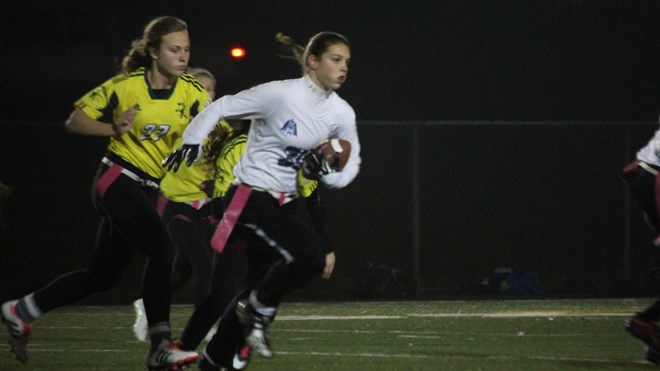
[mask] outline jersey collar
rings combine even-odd
[[[178,77],[170,89],[153,89],[150,84],[148,77],[148,69],[145,68],[144,76],[145,82],[147,86],[149,95],[151,99],[156,100],[165,100],[169,99],[172,95],[178,81]]]
[[[330,89],[324,90],[317,86],[314,82],[308,75],[304,75],[303,78],[303,82],[306,89],[308,91],[316,97],[320,99],[326,99],[334,92]]]

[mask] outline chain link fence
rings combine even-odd
[[[358,123],[362,149],[362,171],[354,183],[342,190],[322,190],[329,209],[337,260],[336,274],[330,282],[316,282],[298,294],[303,298],[337,298],[360,299],[444,297],[482,292],[484,281],[498,268],[537,273],[546,294],[602,296],[651,294],[658,285],[658,252],[651,244],[652,234],[644,224],[638,208],[620,177],[621,170],[652,135],[658,124],[654,122],[406,122],[371,121]],[[0,179],[14,189],[14,195],[3,203],[8,230],[0,241],[3,256],[0,260],[0,296],[13,297],[41,286],[60,274],[87,265],[99,220],[90,200],[92,178],[107,144],[105,139],[65,134],[60,122],[2,122]],[[143,257],[138,256],[134,265],[107,297],[125,302],[138,296]]]

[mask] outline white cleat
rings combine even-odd
[[[136,317],[135,322],[133,326],[133,331],[135,335],[136,339],[142,342],[146,342],[148,337],[148,323],[145,311],[144,304],[142,299],[137,299],[133,304],[134,309]]]
[[[264,329],[258,327],[259,325],[255,323],[254,327],[251,332],[246,339],[247,342],[254,351],[261,356],[267,358],[272,358],[273,354],[267,337]]]
[[[246,367],[250,359],[251,350],[250,346],[246,344],[239,349],[234,356],[232,363],[232,367],[237,370],[241,370]]]
[[[236,312],[239,322],[242,323],[245,340],[254,351],[261,356],[267,358],[271,358],[273,355],[266,332],[266,329],[273,319],[273,317],[268,317],[256,312],[250,304],[248,299],[239,300],[236,306]]]

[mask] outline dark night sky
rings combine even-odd
[[[360,120],[654,120],[660,114],[658,55],[660,43],[660,1],[506,0],[411,2],[389,0],[371,1],[202,1],[183,7],[183,2],[69,1],[60,6],[10,0],[3,5],[2,19],[0,104],[5,119],[44,119],[62,122],[71,109],[73,101],[114,74],[118,60],[151,17],[167,14],[181,17],[189,23],[193,48],[191,65],[207,67],[218,76],[220,93],[232,93],[258,82],[299,76],[299,68],[291,61],[278,58],[273,34],[281,30],[304,44],[309,36],[323,29],[344,33],[352,42],[352,64],[348,82],[339,93],[354,106]],[[238,63],[229,59],[227,49],[236,42],[242,44],[250,54]]]

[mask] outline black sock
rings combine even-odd
[[[171,343],[171,332],[169,324],[166,322],[162,322],[149,327],[149,335],[151,343],[151,350],[152,352],[166,344]]]

